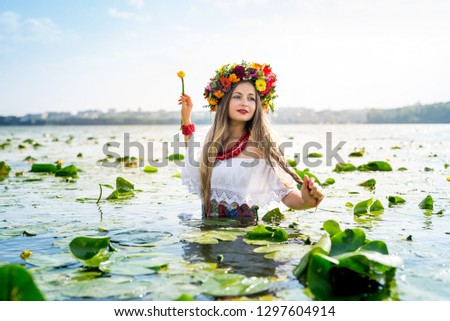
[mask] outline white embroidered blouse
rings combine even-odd
[[[264,159],[235,157],[223,161],[219,160],[215,163],[212,173],[211,182],[211,196],[210,200],[218,203],[230,205],[236,203],[239,205],[246,204],[250,207],[257,205],[259,208],[268,206],[272,201],[280,202],[284,197],[295,189],[295,182],[290,175],[281,170],[276,173]],[[201,196],[200,171],[201,147],[194,147],[194,134],[189,141],[185,156],[185,164],[181,174],[182,183],[188,187],[189,191]]]

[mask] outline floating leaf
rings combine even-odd
[[[164,267],[168,266],[168,265],[172,259],[168,257],[154,257],[152,258],[126,259],[117,261],[113,260],[105,261],[100,264],[99,269],[104,272],[113,274],[133,276],[155,274],[159,270]]]
[[[153,247],[159,242],[166,239],[170,238],[173,234],[169,232],[158,231],[154,231],[143,229],[132,229],[113,234],[111,237],[111,242],[116,243],[122,246],[145,247]]]
[[[358,165],[358,170],[361,171],[392,171],[392,168],[390,164],[386,162],[382,161],[375,161],[359,166]]]
[[[249,295],[265,291],[270,288],[271,282],[267,278],[257,277],[248,277],[238,274],[220,274],[209,278],[201,285],[201,292],[205,294],[217,297],[240,296],[245,295]]]
[[[184,160],[184,155],[180,154],[173,154],[171,155],[170,155],[166,158],[170,161],[179,160]]]
[[[392,204],[402,204],[406,202],[402,197],[398,196],[389,196],[388,199],[389,203]]]
[[[52,164],[33,164],[31,170],[29,171],[34,172],[39,172],[50,173],[54,173],[58,170],[57,169],[56,165]]]
[[[108,260],[110,253],[108,250],[114,250],[110,245],[110,237],[93,237],[81,236],[73,239],[70,243],[69,248],[74,257],[78,259],[83,265],[91,267],[98,267],[101,262]]]
[[[363,157],[365,152],[365,149],[364,148],[358,151],[353,152],[348,155],[350,157]]]
[[[297,161],[291,159],[287,159],[287,163],[288,163],[290,167],[296,167],[298,163]]]
[[[145,167],[143,171],[146,173],[155,173],[159,170],[157,168],[149,165]]]
[[[36,285],[30,273],[20,265],[8,264],[0,267],[0,301],[44,301],[45,299],[38,287]]]
[[[119,193],[123,193],[128,192],[134,190],[134,185],[122,177],[117,177],[116,180],[116,189]]]
[[[327,178],[323,184],[321,185],[323,186],[327,186],[335,184],[335,179],[331,178]]]
[[[336,163],[335,169],[332,171],[339,172],[346,172],[355,171],[356,169],[356,168],[353,164],[349,163],[338,163],[337,165]]]
[[[76,178],[77,176],[78,170],[76,166],[74,165],[69,165],[55,172],[55,176],[64,177],[72,177]]]
[[[334,236],[334,235],[339,233],[342,232],[338,222],[334,220],[327,220],[323,225],[324,230],[330,235],[330,237]]]
[[[297,258],[298,259],[302,258],[311,248],[311,245],[295,244],[275,244],[273,245],[261,246],[254,249],[254,253],[263,253],[267,255],[263,256],[268,259],[272,259],[276,261],[285,261]]]
[[[357,185],[370,188],[374,188],[376,184],[376,183],[375,179],[370,179],[368,180],[363,182]]]
[[[178,298],[174,300],[177,301],[195,301],[195,299],[191,296],[188,294],[184,293],[178,297]]]
[[[42,254],[36,253],[31,256],[27,258],[23,258],[26,262],[32,265],[39,267],[62,267],[77,263],[73,256],[68,253],[48,254]]]
[[[370,199],[357,203],[354,208],[354,214],[357,215],[367,214],[369,210],[369,206],[372,204],[373,198],[370,198]]]
[[[397,170],[400,171],[407,171],[407,168],[405,167],[401,167]]]
[[[194,243],[203,244],[217,244],[219,241],[230,242],[237,240],[237,236],[244,235],[245,231],[241,229],[233,229],[229,228],[229,229],[198,231],[199,230],[183,233],[180,235],[180,239],[186,241]]]
[[[0,181],[9,176],[10,170],[11,172],[11,167],[4,162],[0,162]]]
[[[288,240],[288,236],[285,230],[280,228],[274,228],[267,226],[259,225],[252,230],[247,232],[246,237],[247,238],[251,240],[263,240],[275,242],[281,242],[286,241]]]
[[[355,228],[353,229],[347,229],[332,236],[331,239],[332,247],[329,255],[333,256],[348,252],[357,250],[360,247],[365,243],[365,234],[363,230]]]
[[[433,199],[431,195],[427,195],[425,199],[423,199],[419,206],[422,209],[433,209],[433,205],[434,203]]]
[[[354,207],[354,204],[350,202],[346,202],[345,206],[348,207]]]
[[[272,223],[276,222],[278,223],[283,220],[285,219],[285,215],[281,213],[279,208],[274,208],[266,213],[262,218],[263,221],[267,223]]]
[[[310,158],[322,158],[323,156],[323,154],[316,152],[312,152],[314,153],[309,153],[308,156]]]
[[[380,212],[384,211],[384,208],[380,200],[376,200],[370,207],[370,211],[371,213],[376,212]]]

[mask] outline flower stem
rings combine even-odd
[[[182,84],[182,95],[184,95],[184,78],[181,78]]]

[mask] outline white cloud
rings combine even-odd
[[[4,12],[0,14],[0,39],[4,42],[9,41],[13,43],[52,43],[61,41],[65,37],[71,33],[66,33],[56,24],[49,18],[31,18],[25,19],[16,13],[12,12]]]
[[[150,16],[136,14],[132,12],[122,11],[120,11],[115,8],[110,8],[109,10],[108,8],[108,13],[111,17],[140,22],[147,22],[151,20]]]
[[[143,7],[145,5],[145,1],[143,0],[127,0],[127,1],[130,5],[139,9]]]

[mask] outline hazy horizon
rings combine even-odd
[[[207,0],[183,1],[113,0],[62,2],[25,0],[18,2],[8,1],[0,3],[0,115],[11,116],[57,111],[74,113],[90,109],[126,111],[178,110],[177,102],[181,89],[180,79],[175,74],[184,69],[186,90],[193,98],[196,110],[203,110],[203,89],[207,81],[222,64],[244,60],[270,63],[278,77],[276,106],[329,110],[377,108],[398,108],[418,103],[429,104],[449,101],[450,66],[447,62],[450,51],[448,38],[450,2],[435,0],[383,0],[289,1],[255,0]]]

